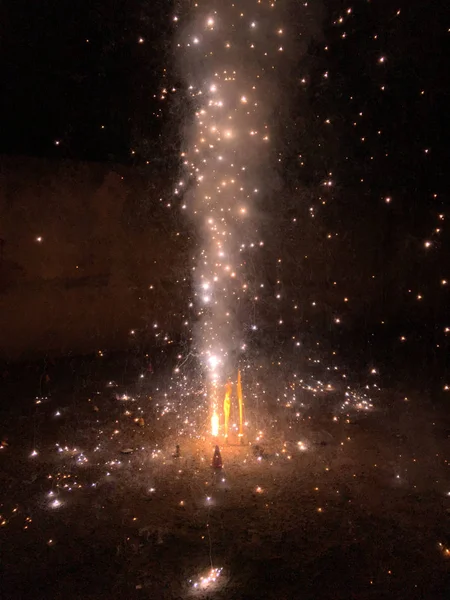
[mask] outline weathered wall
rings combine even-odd
[[[50,353],[83,352],[101,348],[121,348],[128,343],[130,329],[143,329],[157,319],[161,325],[171,325],[170,321],[181,316],[175,291],[182,276],[186,254],[182,243],[186,236],[178,235],[173,215],[165,206],[163,187],[159,182],[144,179],[131,169],[97,164],[48,161],[0,157],[0,234],[1,246],[0,275],[0,356],[14,358]]]

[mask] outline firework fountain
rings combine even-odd
[[[246,351],[245,330],[257,325],[249,323],[248,306],[260,282],[252,281],[246,267],[247,257],[264,245],[259,227],[264,202],[271,190],[271,173],[277,156],[273,142],[274,113],[280,101],[280,73],[284,71],[286,45],[290,41],[285,29],[288,2],[245,0],[233,2],[206,0],[190,4],[178,46],[183,75],[195,110],[195,117],[186,129],[182,155],[188,179],[183,207],[191,214],[198,230],[200,241],[193,268],[198,324],[196,334],[196,343],[207,378],[212,434],[219,434],[219,404],[227,377],[236,367],[240,354]]]

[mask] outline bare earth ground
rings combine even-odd
[[[372,412],[335,415],[335,410],[305,410],[299,418],[267,432],[257,441],[258,432],[250,424],[244,445],[221,445],[224,468],[216,473],[211,467],[214,440],[175,436],[178,420],[168,412],[163,417],[143,390],[130,400],[118,400],[123,389],[101,386],[100,391],[69,398],[56,397],[9,406],[2,416],[0,435],[7,443],[0,452],[1,599],[62,599],[66,600],[215,598],[221,599],[431,599],[450,598],[449,564],[446,549],[450,544],[450,495],[448,423],[415,400],[405,402],[394,393],[383,395]],[[212,566],[222,570],[214,583],[204,584],[201,579],[209,574]],[[253,450],[256,443],[264,447],[264,457],[259,460]],[[181,458],[172,458],[176,442],[181,446]]]

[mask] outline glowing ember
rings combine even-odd
[[[217,581],[222,571],[222,568],[211,568],[207,575],[200,577],[200,579],[192,584],[196,590],[203,590],[210,589]]]

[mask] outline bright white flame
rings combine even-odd
[[[211,355],[208,360],[210,367],[214,370],[218,366],[220,362],[217,356],[213,355]]]
[[[212,414],[211,421],[211,430],[212,436],[217,437],[219,434],[219,417],[216,411]]]

